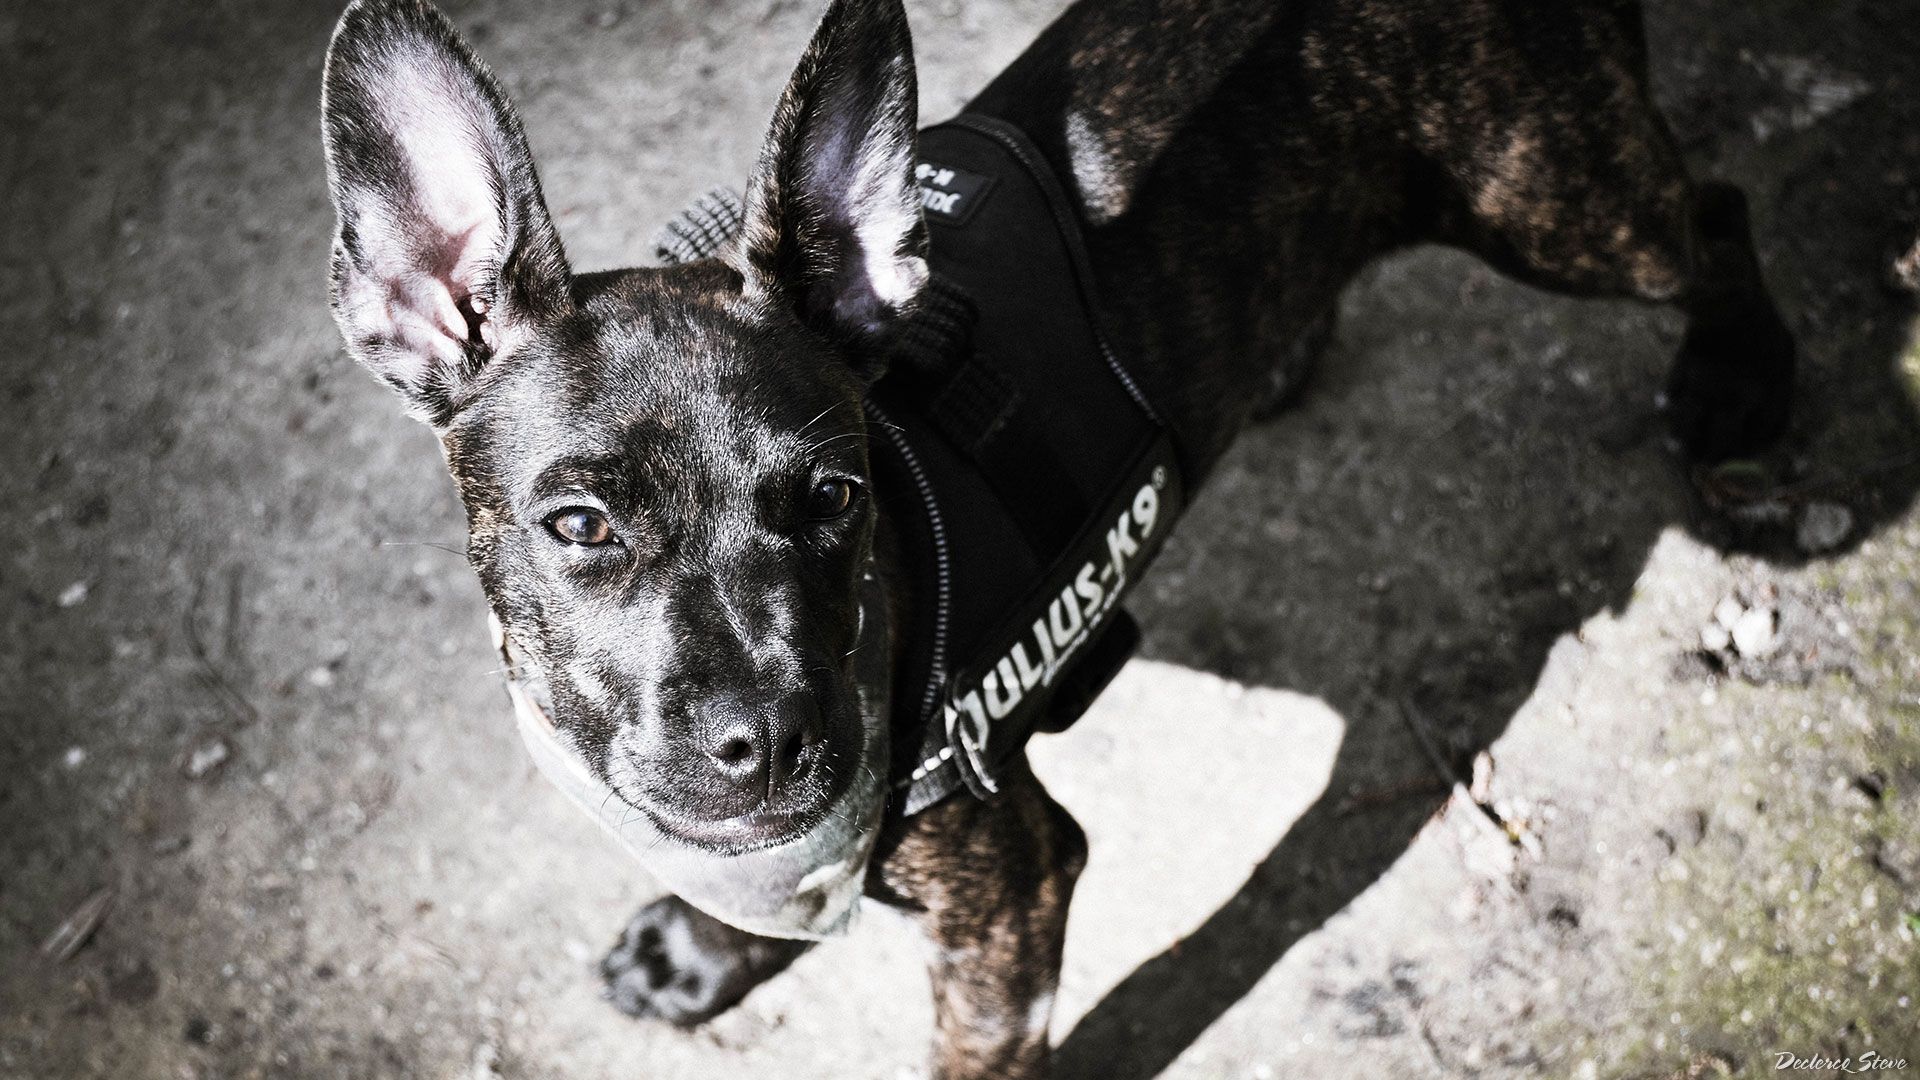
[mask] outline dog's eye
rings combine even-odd
[[[550,531],[560,539],[568,543],[585,546],[596,546],[606,544],[613,540],[612,529],[605,515],[598,510],[584,507],[571,507],[560,511],[550,517],[546,523]]]
[[[807,503],[807,514],[811,519],[824,521],[839,517],[851,507],[855,493],[855,486],[852,481],[842,478],[829,478],[818,483],[810,493]]]

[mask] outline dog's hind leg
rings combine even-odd
[[[1443,193],[1425,193],[1434,211],[1433,238],[1474,250],[1499,270],[1534,285],[1580,296],[1617,296],[1677,304],[1690,321],[1668,385],[1676,432],[1692,457],[1707,461],[1750,455],[1775,441],[1787,426],[1795,357],[1794,342],[1762,280],[1742,194],[1729,184],[1695,185],[1687,174],[1669,130],[1648,96],[1638,21],[1632,5],[1572,5],[1580,14],[1481,0],[1477,64],[1464,64],[1453,74],[1462,81],[1420,114],[1411,140],[1433,168],[1419,171]],[[1527,22],[1586,19],[1577,34]]]
[[[1796,349],[1791,335],[1764,284],[1752,239],[1744,192],[1729,184],[1702,185],[1695,195],[1694,275],[1681,303],[1690,318],[1685,338],[1670,375],[1669,399],[1676,430],[1694,458],[1709,461],[1749,455],[1768,446],[1785,431],[1789,418]]]
[[[731,1007],[755,986],[783,970],[811,946],[810,942],[761,937],[722,923],[670,894],[641,909],[624,930],[618,943],[601,962],[605,997],[619,1010],[631,1016],[660,1019],[682,1026],[696,1026]]]
[[[1789,417],[1796,349],[1791,335],[1764,284],[1750,234],[1744,194],[1730,184],[1686,186],[1689,213],[1684,223],[1649,233],[1631,222],[1588,219],[1549,226],[1573,237],[1605,231],[1609,240],[1566,262],[1521,252],[1510,235],[1460,228],[1442,236],[1470,248],[1506,274],[1540,287],[1581,296],[1619,296],[1674,303],[1686,313],[1689,324],[1669,376],[1668,399],[1674,431],[1691,457],[1708,462],[1748,456],[1767,448],[1784,433]]]
[[[932,945],[930,967],[937,1025],[932,1064],[933,1080],[1039,1080],[1048,1075],[1051,1049],[1047,1033],[1060,971],[1068,902],[1087,853],[1084,833],[1023,765],[1002,778],[1000,794],[990,803],[959,795],[902,822],[899,834],[884,837],[869,877],[868,895],[909,912],[920,922]]]

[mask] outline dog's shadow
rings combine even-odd
[[[1416,711],[1461,764],[1494,742],[1538,683],[1551,650],[1596,612],[1624,609],[1653,546],[1671,526],[1714,546],[1796,562],[1791,523],[1750,528],[1708,508],[1668,441],[1653,404],[1683,323],[1665,310],[1554,299],[1503,281],[1465,255],[1428,251],[1396,258],[1371,271],[1348,295],[1337,343],[1296,407],[1245,437],[1204,492],[1134,606],[1148,632],[1144,656],[1320,697],[1346,719],[1346,733],[1325,791],[1229,899],[1187,938],[1139,966],[1090,1010],[1057,1049],[1057,1074],[1070,1080],[1131,1080],[1159,1074],[1291,949],[1392,867],[1446,795],[1414,794],[1435,772],[1401,714]],[[1821,7],[1807,16],[1832,22],[1822,46],[1874,89],[1857,105],[1771,146],[1746,135],[1694,137],[1687,148],[1750,188],[1769,280],[1802,345],[1794,432],[1776,459],[1805,470],[1796,488],[1848,506],[1856,522],[1843,552],[1907,509],[1919,480],[1920,421],[1899,370],[1912,320],[1912,297],[1887,286],[1886,267],[1915,230],[1906,178],[1920,176],[1920,141],[1892,134],[1895,116],[1920,114],[1920,84],[1888,79],[1900,60],[1866,20]],[[1782,92],[1748,56],[1791,53],[1813,38],[1795,21],[1651,11],[1657,66],[1664,18],[1688,24],[1678,74],[1655,73],[1682,141],[1692,132],[1737,130]],[[1355,795],[1402,792],[1355,813]]]

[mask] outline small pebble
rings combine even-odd
[[[1741,656],[1748,658],[1761,658],[1773,653],[1778,643],[1775,627],[1775,612],[1765,608],[1756,608],[1743,613],[1731,629],[1731,636],[1734,646]]]
[[[1920,292],[1920,239],[1916,239],[1915,244],[1892,263],[1892,273],[1895,283],[1904,288],[1916,292]]]
[[[59,595],[56,602],[59,607],[65,609],[76,607],[87,599],[90,587],[88,582],[83,580],[74,582],[65,588]]]
[[[165,856],[179,853],[190,846],[190,837],[183,834],[172,834],[155,840],[152,844],[150,850],[156,855]]]
[[[490,1043],[482,1043],[475,1048],[470,1073],[471,1080],[497,1080],[501,1075],[499,1068],[499,1049]]]
[[[87,756],[86,750],[82,747],[77,745],[68,748],[63,755],[63,766],[69,770],[76,769],[83,764]]]
[[[1731,629],[1715,620],[1702,627],[1700,633],[1701,648],[1709,652],[1723,652],[1732,645]]]
[[[214,739],[195,748],[185,766],[186,775],[192,779],[202,779],[224,764],[230,758],[230,750],[223,740]]]
[[[1713,613],[1713,619],[1715,623],[1724,628],[1731,631],[1745,611],[1745,607],[1735,597],[1729,596],[1722,599],[1716,606]]]
[[[1804,506],[1795,534],[1797,546],[1806,554],[1818,554],[1830,551],[1840,546],[1852,531],[1854,522],[1852,512],[1843,505],[1826,502],[1814,502]]]

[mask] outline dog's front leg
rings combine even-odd
[[[600,966],[606,999],[629,1016],[662,1019],[684,1027],[697,1026],[733,1006],[753,988],[783,970],[811,946],[810,942],[762,937],[726,924],[669,894],[648,905],[634,916]]]
[[[937,1025],[932,1067],[935,1080],[1024,1080],[1049,1074],[1048,1024],[1059,976],[1069,898],[1087,854],[1084,832],[1021,763],[1002,781],[1001,792],[991,803],[959,795],[903,822],[887,840],[869,875],[868,894],[914,914],[933,945],[930,969]]]

